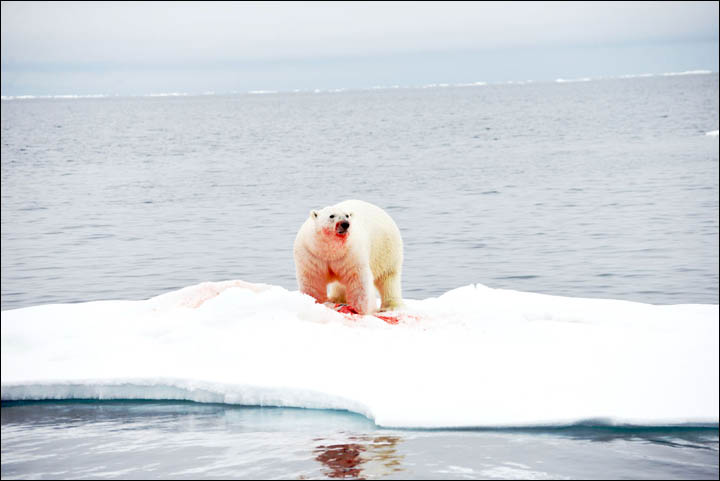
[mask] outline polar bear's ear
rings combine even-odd
[[[311,210],[310,215],[311,217],[316,218],[318,217],[318,212],[315,210]]]

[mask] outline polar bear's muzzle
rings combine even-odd
[[[335,230],[336,234],[341,235],[345,235],[348,231],[350,224],[347,220],[340,222],[336,223]]]

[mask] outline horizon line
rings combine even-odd
[[[232,95],[262,95],[308,93],[334,93],[385,90],[406,89],[410,90],[434,88],[461,88],[506,85],[518,85],[556,83],[560,84],[598,81],[607,80],[622,80],[640,78],[667,77],[718,74],[718,71],[698,69],[675,72],[628,74],[613,76],[565,78],[557,78],[553,80],[531,80],[482,81],[458,83],[434,83],[419,85],[381,85],[369,87],[353,87],[276,90],[270,90],[256,89],[244,91],[234,90],[222,92],[209,91],[197,92],[154,92],[138,94],[51,94],[35,95],[29,94],[0,96],[1,101],[43,99],[71,99],[114,98],[173,97],[227,96]]]

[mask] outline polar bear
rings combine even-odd
[[[294,244],[294,256],[297,280],[300,292],[310,295],[320,302],[347,303],[362,314],[371,314],[377,311],[376,293],[374,287],[379,291],[381,299],[381,310],[393,310],[402,304],[401,287],[401,273],[403,257],[403,245],[399,229],[390,216],[378,206],[359,200],[346,200],[336,205],[312,211],[298,232]]]

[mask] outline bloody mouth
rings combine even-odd
[[[345,221],[346,222],[341,222],[337,223],[335,227],[335,231],[336,235],[340,236],[344,236],[347,235],[350,225],[349,223]]]

